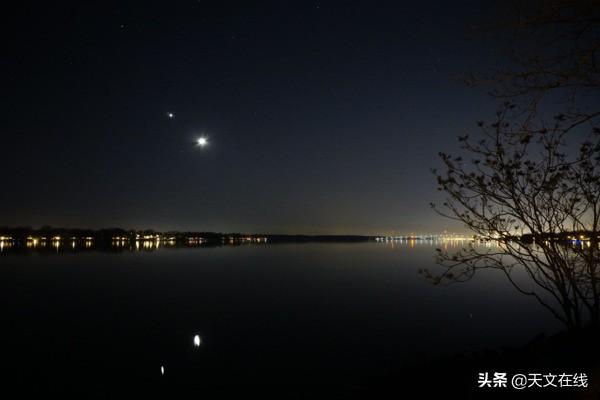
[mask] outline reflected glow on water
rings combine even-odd
[[[9,239],[0,239],[0,253],[2,253],[6,250],[10,249],[15,246],[13,240]]]
[[[104,374],[108,371],[127,380],[136,375],[169,381],[183,376],[226,384],[251,377],[286,377],[289,371],[321,377],[331,373],[385,374],[389,365],[416,362],[429,356],[525,343],[542,331],[551,333],[558,325],[536,302],[515,292],[502,276],[487,270],[465,285],[433,286],[418,272],[422,268],[435,268],[435,244],[420,240],[389,243],[318,243],[245,246],[183,247],[168,251],[167,240],[145,244],[135,240],[100,251],[85,251],[86,240],[77,240],[73,251],[71,237],[64,240],[57,255],[50,237],[42,246],[41,236],[38,246],[21,252],[8,251],[4,240],[0,272],[0,291],[9,301],[1,302],[5,342],[16,344],[3,353],[3,363],[26,369],[39,365],[40,375],[59,379],[86,374]],[[29,256],[45,250],[49,256]],[[169,378],[164,364],[169,363]],[[448,246],[462,246],[451,241]],[[39,325],[49,328],[40,332]]]
[[[30,236],[22,239],[0,236],[0,253],[7,253],[6,249],[11,249],[11,251],[21,253],[25,250],[33,250],[41,252],[51,252],[56,253],[68,252],[72,253],[84,250],[95,250],[113,252],[135,252],[139,251],[150,252],[165,248],[176,249],[200,247],[236,246],[264,245],[268,242],[267,238],[261,237],[225,237],[209,239],[195,236],[180,238],[169,236],[161,237],[157,235],[148,235],[133,239],[125,237],[114,237],[110,241],[91,237],[73,236],[40,236],[36,237]]]

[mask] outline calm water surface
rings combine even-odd
[[[75,383],[104,386],[123,381],[149,384],[166,381],[204,385],[266,384],[274,380],[280,384],[300,385],[334,378],[349,384],[360,384],[361,380],[384,375],[397,368],[455,352],[524,344],[541,332],[552,333],[561,327],[533,300],[516,293],[499,274],[488,270],[468,283],[441,287],[431,285],[417,272],[421,268],[435,268],[433,244],[389,244],[379,243],[321,244],[317,243],[159,250],[151,252],[107,252],[0,254],[0,307],[2,318],[2,375],[5,380],[61,387]],[[200,346],[195,346],[194,336],[201,338]]]

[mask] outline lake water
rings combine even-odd
[[[2,376],[5,382],[54,388],[82,385],[102,392],[121,382],[139,385],[188,385],[199,387],[275,384],[299,386],[332,380],[349,387],[404,367],[446,354],[524,344],[541,332],[555,333],[561,326],[533,300],[517,293],[500,274],[488,270],[466,283],[447,286],[432,286],[417,272],[421,268],[435,269],[435,245],[428,243],[368,243],[324,243],[230,246],[207,248],[165,249],[149,252],[9,253],[0,254],[0,309],[2,317]]]

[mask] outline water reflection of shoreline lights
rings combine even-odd
[[[189,237],[187,241],[188,244],[193,245],[197,245],[202,244],[206,241],[202,238],[200,237]],[[173,244],[175,244],[175,242],[173,239]]]
[[[158,249],[160,242],[148,241],[143,241],[143,249],[146,250],[153,250],[156,243],[156,248]]]
[[[447,249],[448,247],[461,246],[468,242],[471,243],[476,241],[471,237],[458,236],[454,235],[453,236],[433,235],[411,235],[409,236],[383,236],[375,237],[375,241],[381,243],[390,245],[391,249],[395,247],[395,244],[406,245],[411,248],[413,248],[418,244],[425,244],[432,246],[440,245]],[[489,246],[489,243],[485,244]]]
[[[76,252],[82,250],[89,250],[136,251],[153,251],[165,248],[199,247],[225,245],[260,244],[265,244],[269,241],[266,237],[252,236],[213,236],[205,237],[193,235],[188,236],[184,235],[160,234],[122,236],[113,236],[105,239],[101,236],[97,238],[92,236],[75,236],[69,235],[58,235],[36,236],[30,235],[21,239],[4,235],[0,235],[0,251],[4,253],[10,247],[11,251],[24,249],[31,250],[59,252],[69,251]]]
[[[3,252],[5,248],[9,248],[13,246],[13,238],[8,236],[0,236],[0,252]]]
[[[39,239],[31,236],[28,236],[26,239],[26,247],[29,248],[33,248],[37,247],[39,243]]]

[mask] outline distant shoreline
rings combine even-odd
[[[410,243],[417,241],[454,240],[466,240],[457,236],[449,235],[443,238],[438,235],[407,236],[361,235],[329,235],[230,233],[199,231],[158,231],[150,229],[142,230],[115,228],[92,229],[78,228],[65,228],[45,226],[38,229],[27,227],[0,227],[0,251],[11,249],[16,250],[60,251],[99,250],[118,251],[155,250],[161,248],[176,248],[209,247],[251,244],[316,243],[354,243],[408,241]]]
[[[149,229],[139,230],[118,228],[92,229],[45,227],[37,229],[18,227],[0,227],[0,241],[7,246],[21,248],[70,247],[74,248],[135,247],[136,243],[143,243],[143,247],[186,247],[245,244],[329,242],[347,242],[351,243],[375,241],[379,237],[360,235],[306,235],[229,233],[198,231],[167,231],[163,232]],[[147,245],[152,242],[152,246]]]
[[[306,243],[350,243],[406,241],[411,244],[417,241],[435,242],[442,241],[487,241],[483,239],[478,239],[454,234],[434,235],[414,235],[400,236],[370,235],[321,235],[287,234],[230,233],[199,231],[158,231],[151,229],[141,230],[117,228],[90,229],[82,228],[65,228],[46,226],[36,229],[29,227],[0,227],[0,252],[10,249],[17,250],[79,250],[92,249],[116,251],[131,250],[154,250],[161,248],[208,247],[249,244]],[[591,242],[598,243],[600,238],[593,237],[588,232],[579,231],[556,234],[537,235],[537,241],[530,233],[509,238],[524,245],[534,245],[538,242],[556,242],[571,246],[589,246]]]

